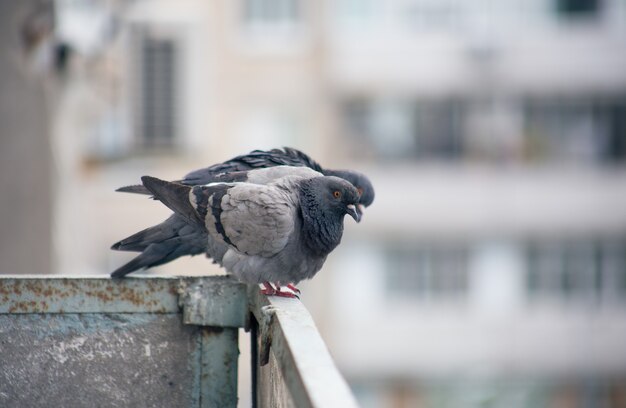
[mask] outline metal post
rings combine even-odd
[[[201,327],[202,344],[201,353],[200,408],[225,407],[237,407],[237,368],[239,351],[238,346],[238,328]]]
[[[250,316],[250,327],[251,349],[251,376],[252,408],[258,408],[258,371],[259,367],[258,350],[258,324],[254,316]]]

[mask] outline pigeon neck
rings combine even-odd
[[[302,222],[302,235],[301,239],[304,246],[311,253],[316,256],[325,256],[329,253],[340,243],[343,231],[343,214],[338,214],[323,205],[322,198],[315,192],[310,183],[304,182],[300,188],[300,202]]]

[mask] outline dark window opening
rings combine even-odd
[[[555,162],[564,161],[600,163],[608,164],[618,162],[623,162],[626,158],[626,98],[601,100],[591,99],[560,101],[556,100],[534,101],[528,102],[525,110],[526,160],[533,162],[551,161]]]
[[[391,297],[400,296],[406,296],[422,300],[455,299],[462,299],[466,296],[468,289],[468,262],[467,251],[460,248],[450,247],[397,247],[389,248],[387,252],[387,261],[386,288],[388,293]]]
[[[528,265],[526,285],[530,299],[575,300],[583,300],[599,302],[623,301],[626,297],[626,242],[619,239],[601,241],[534,243],[528,246]]]
[[[601,0],[556,0],[556,10],[559,15],[566,17],[585,17],[594,16],[598,14],[601,8]]]
[[[344,118],[348,134],[359,141],[358,145],[365,145],[367,150],[382,159],[420,159],[452,160],[460,158],[463,153],[462,133],[463,129],[463,105],[455,100],[422,102],[395,100],[353,100],[344,105]]]
[[[299,0],[244,0],[243,5],[243,13],[244,21],[248,24],[283,24],[296,22],[299,18],[301,14]]]
[[[169,147],[173,146],[177,131],[176,92],[177,68],[177,51],[175,42],[170,39],[158,39],[147,37],[142,40],[141,51],[141,80],[140,105],[138,123],[139,144],[143,147],[149,148],[154,147]]]

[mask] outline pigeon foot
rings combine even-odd
[[[290,290],[297,294],[299,294],[302,292],[292,284],[291,283],[286,285]]]
[[[280,286],[277,285],[276,288],[269,282],[263,282],[264,289],[261,290],[261,293],[268,296],[275,296],[289,298],[295,298],[299,299],[298,295],[294,293],[286,291],[281,291]]]

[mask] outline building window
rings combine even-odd
[[[561,16],[569,18],[572,17],[593,17],[599,14],[601,7],[601,0],[556,0],[556,12]]]
[[[626,98],[611,100],[597,100],[591,99],[563,101],[532,101],[527,103],[525,110],[525,130],[527,159],[532,162],[569,162],[604,163],[623,162],[626,158]]]
[[[301,0],[242,0],[241,7],[241,17],[242,21],[241,28],[240,46],[242,51],[254,54],[297,54],[308,49],[310,37],[305,23],[306,11],[306,4]]]
[[[178,70],[179,52],[176,41],[172,38],[157,36],[152,37],[149,33],[140,36],[138,58],[138,76],[139,88],[136,93],[134,115],[135,129],[137,137],[137,145],[142,148],[174,147],[178,135],[178,120],[179,116],[178,107]]]
[[[620,164],[626,161],[626,96],[614,97],[595,97],[562,99],[552,98],[528,100],[486,109],[481,102],[470,100],[412,100],[388,98],[356,98],[344,102],[341,112],[345,133],[354,140],[352,151],[357,156],[370,155],[380,159],[437,160],[455,161],[467,159],[490,162],[555,163]]]
[[[353,26],[357,25],[360,27],[365,27],[365,24],[374,24],[381,18],[384,11],[384,6],[381,2],[374,0],[340,0],[332,3],[334,7],[334,13],[342,27],[346,24]]]
[[[449,247],[394,247],[388,249],[386,254],[387,262],[386,286],[387,292],[391,297],[399,296],[410,297],[420,300],[456,299],[464,298],[468,290],[468,263],[466,250]]]
[[[417,149],[418,156],[424,156],[429,155],[444,159],[456,159],[460,157],[462,153],[461,133],[462,131],[462,105],[456,101],[443,101],[432,103],[423,103],[415,105],[415,110]]]
[[[528,260],[527,283],[528,294],[531,299],[574,300],[610,302],[626,298],[626,242],[618,240],[601,242],[536,243],[528,246]]]
[[[455,0],[441,0],[427,1],[422,0],[407,2],[402,11],[412,28],[418,30],[441,30],[452,31],[456,30],[463,21],[462,20],[467,18],[467,13],[462,3]]]
[[[344,122],[348,134],[357,139],[379,158],[402,159],[457,159],[462,153],[461,137],[463,116],[463,106],[458,101],[436,101],[422,102],[402,100],[381,100],[354,100],[346,103],[343,110]]]
[[[243,15],[246,25],[250,27],[267,27],[288,26],[297,23],[300,18],[300,0],[244,0],[243,5]]]

